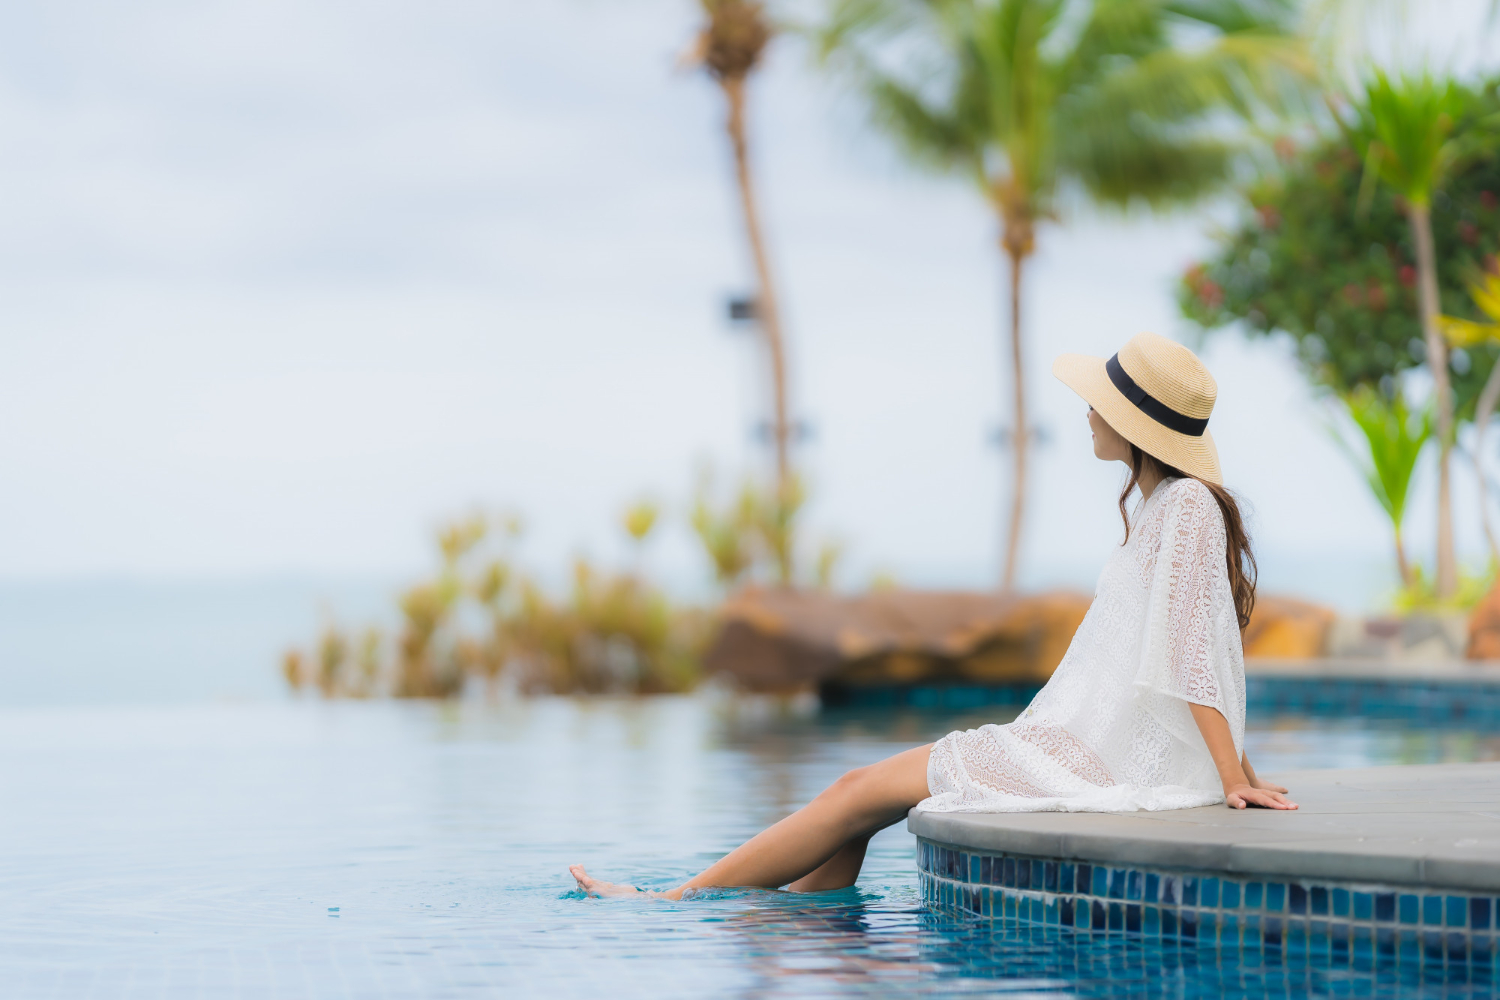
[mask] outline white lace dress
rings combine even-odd
[[[1100,576],[1094,601],[1052,678],[1013,723],[951,733],[934,744],[928,768],[929,797],[916,808],[936,812],[1125,811],[1185,808],[1223,802],[1222,787],[1213,761],[1192,717],[1189,702],[1214,707],[1228,720],[1237,754],[1243,752],[1245,697],[1241,636],[1227,572],[1225,528],[1221,512],[1209,490],[1195,479],[1163,481],[1135,514],[1128,541],[1114,552]]]

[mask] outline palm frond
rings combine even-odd
[[[1464,348],[1476,345],[1500,341],[1500,325],[1480,323],[1462,318],[1440,315],[1438,319],[1439,330],[1450,346]]]
[[[1225,34],[1244,32],[1295,34],[1302,6],[1293,0],[1170,0],[1164,5],[1166,10],[1182,19],[1214,28]]]
[[[975,168],[982,160],[982,144],[956,115],[944,113],[929,106],[916,91],[888,76],[872,76],[867,85],[872,115],[900,144],[913,159],[931,166],[948,169]]]
[[[1435,79],[1429,74],[1395,77],[1377,70],[1370,78],[1361,102],[1356,106],[1352,134],[1372,169],[1411,203],[1425,206],[1464,149],[1452,140],[1466,117],[1467,101],[1461,89],[1452,81]]]

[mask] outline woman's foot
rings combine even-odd
[[[634,895],[643,892],[635,887],[603,881],[589,876],[582,865],[574,865],[569,868],[570,873],[577,881],[579,887],[589,896],[608,897]]]

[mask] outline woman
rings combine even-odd
[[[808,805],[764,831],[685,884],[660,895],[675,899],[701,887],[782,887],[804,892],[844,888],[855,882],[871,835],[905,817],[909,810],[986,812],[1159,810],[1223,803],[1235,808],[1297,809],[1282,787],[1259,780],[1243,751],[1245,700],[1241,635],[1254,604],[1255,564],[1236,499],[1225,489],[1207,422],[1217,394],[1213,378],[1191,350],[1156,335],[1140,334],[1109,360],[1066,354],[1054,364],[1053,373],[1091,405],[1088,414],[1097,458],[1127,463],[1130,473],[1118,500],[1126,536],[1101,573],[1094,601],[1051,679],[1015,722],[959,732],[844,775]],[[593,895],[633,894],[637,889],[600,881],[573,865],[579,887]],[[1131,517],[1126,501],[1137,488],[1142,499]]]

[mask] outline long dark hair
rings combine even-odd
[[[1171,477],[1197,479],[1211,492],[1221,511],[1227,535],[1227,564],[1229,580],[1241,630],[1247,628],[1254,605],[1258,571],[1249,536],[1235,495],[1225,487],[1188,474],[1155,458],[1131,443],[1130,475],[1119,496],[1119,508],[1128,542],[1130,522],[1126,504],[1130,494],[1137,486],[1142,472],[1149,468],[1159,474],[1161,480]]]

